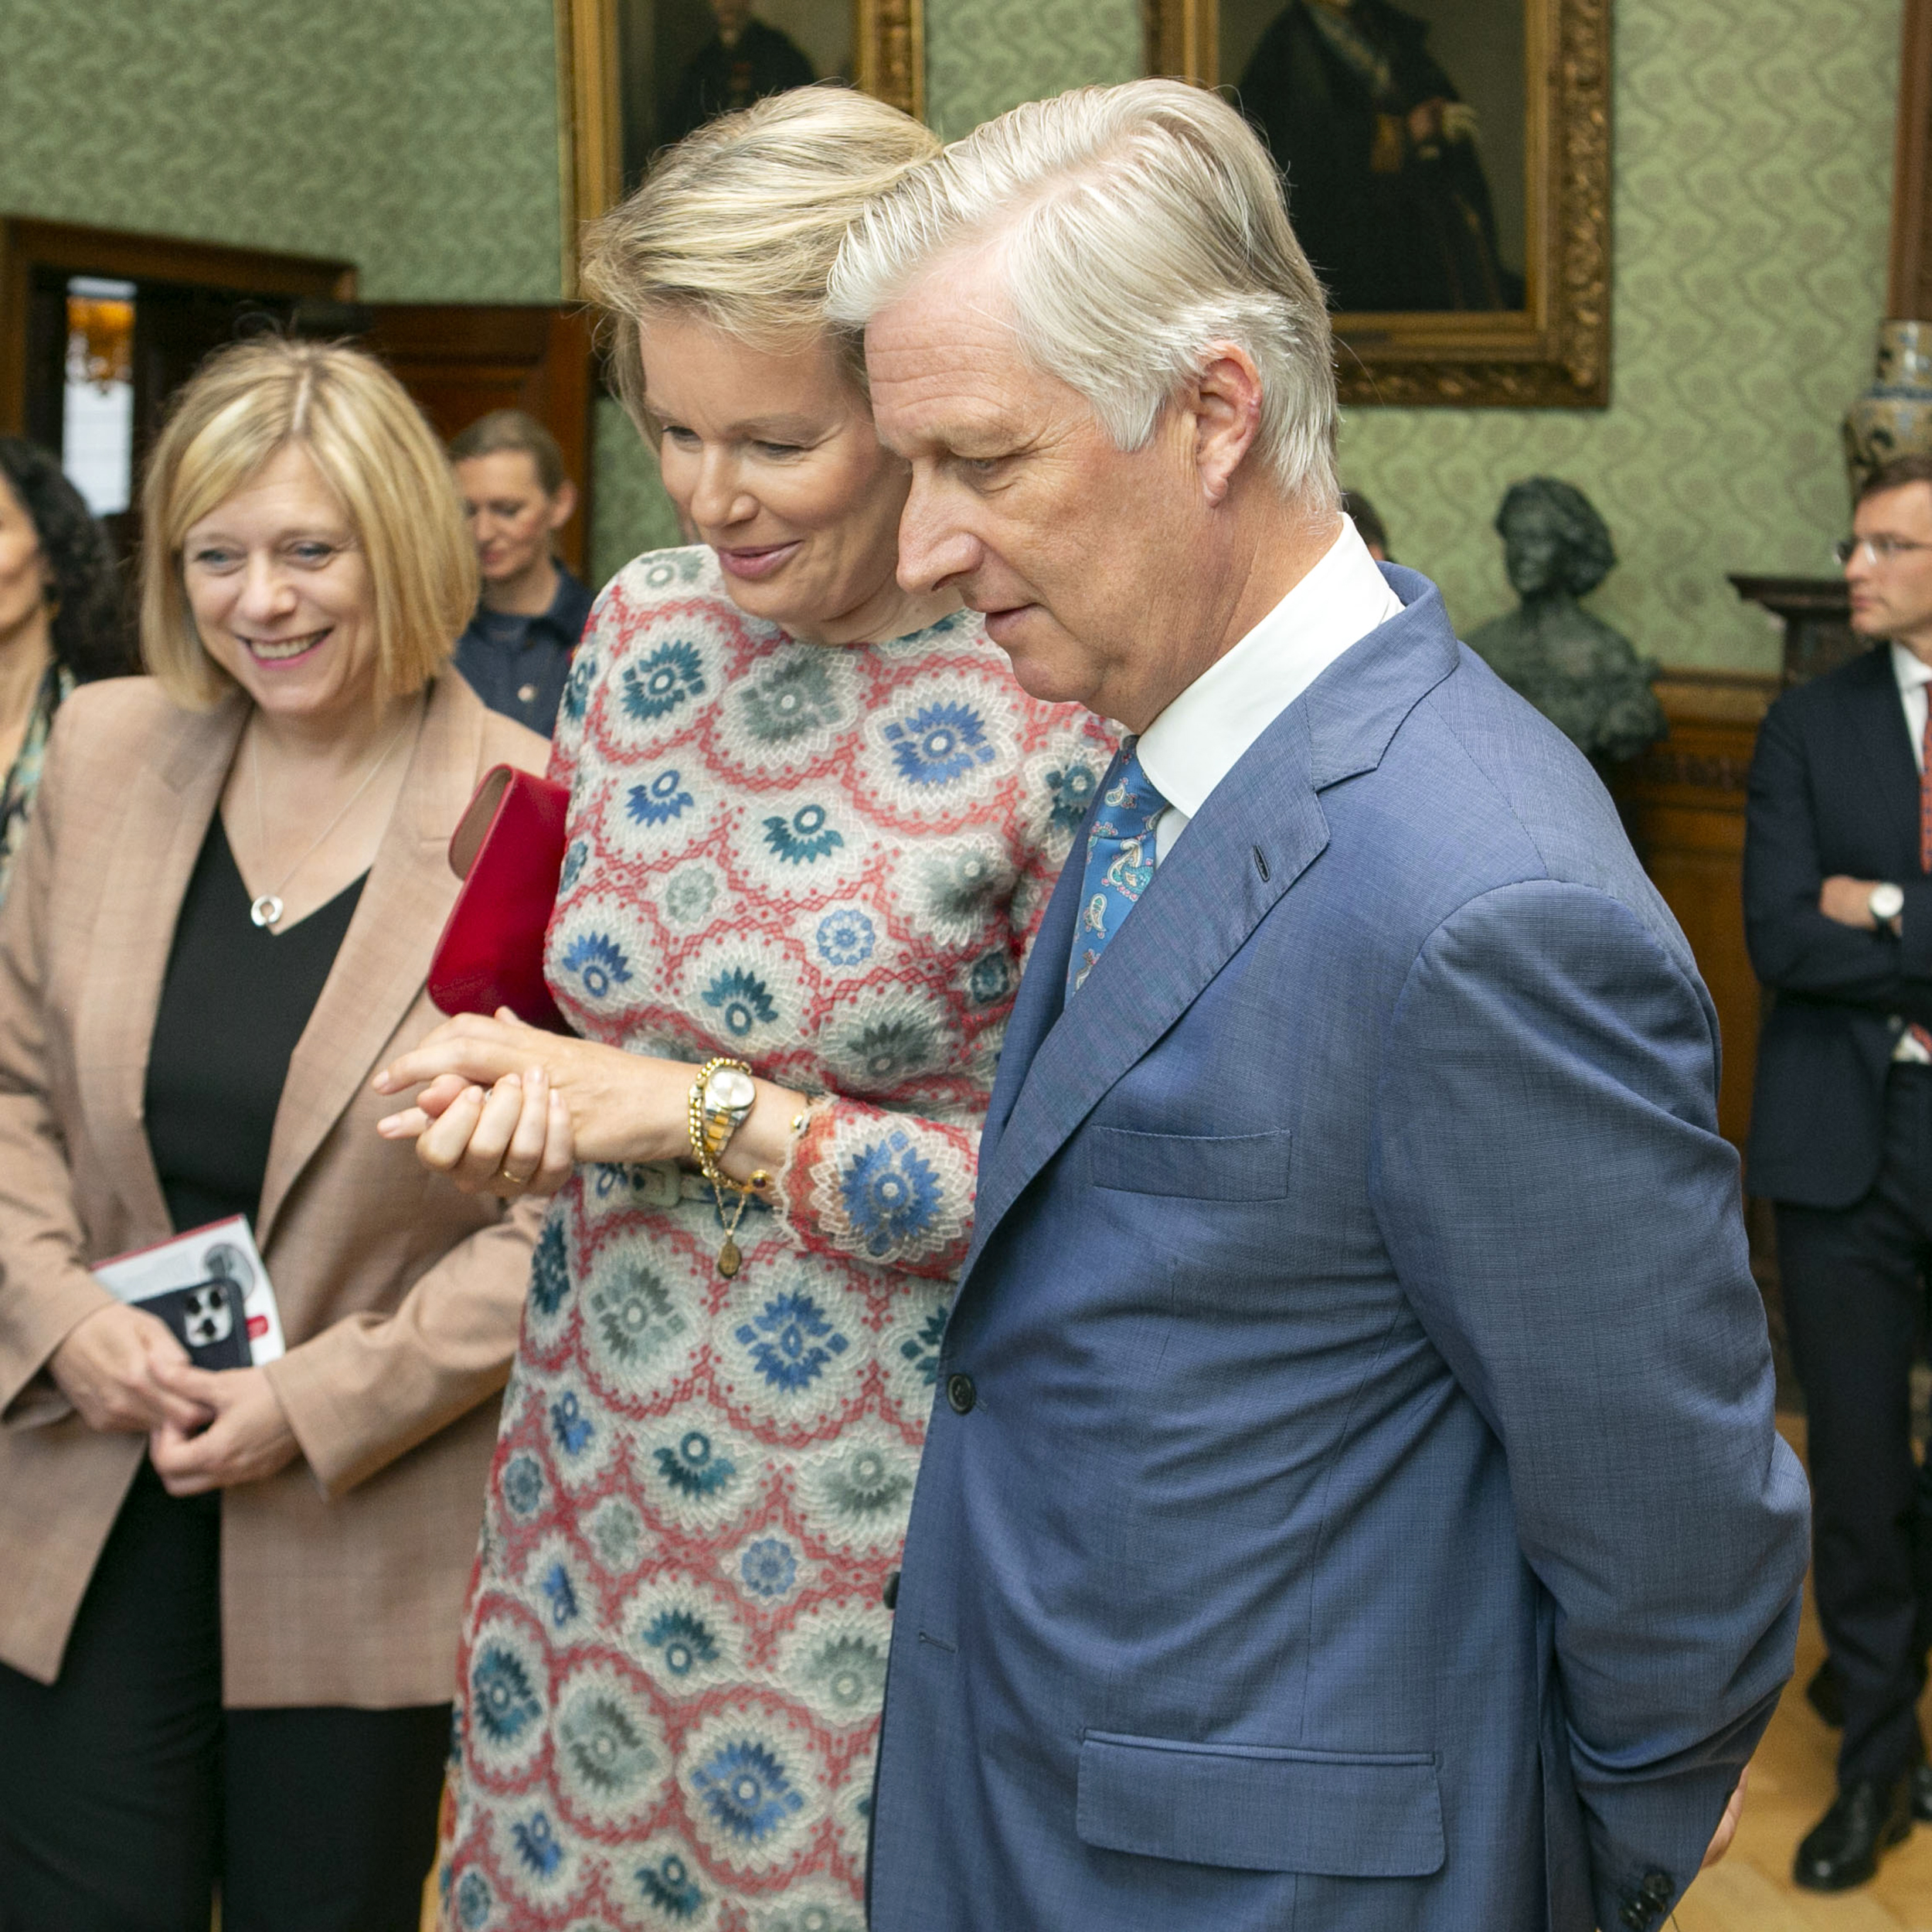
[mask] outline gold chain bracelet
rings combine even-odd
[[[740,1185],[724,1175],[716,1163],[745,1115],[730,1120],[723,1134],[714,1141],[711,1119],[706,1105],[706,1094],[713,1075],[726,1068],[742,1073],[748,1080],[756,1078],[750,1066],[742,1060],[718,1056],[702,1063],[690,1090],[688,1104],[688,1130],[692,1154],[702,1175],[712,1188],[715,1209],[725,1236],[716,1258],[719,1274],[728,1278],[735,1276],[742,1262],[741,1253],[736,1240],[736,1231],[756,1187],[757,1176],[752,1184]],[[723,1196],[727,1189],[736,1193],[736,1202],[727,1219]]]

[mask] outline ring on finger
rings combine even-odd
[[[500,1165],[498,1172],[501,1178],[515,1185],[522,1186],[528,1184],[536,1171],[522,1174],[514,1172],[505,1165]]]

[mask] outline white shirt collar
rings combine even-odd
[[[1173,700],[1140,736],[1138,748],[1142,768],[1172,807],[1190,818],[1267,726],[1340,655],[1404,607],[1383,576],[1351,519],[1342,517],[1340,533],[1320,560],[1253,628]]]
[[[1890,646],[1893,675],[1902,696],[1932,683],[1932,667],[1927,665],[1904,645],[1894,641]]]

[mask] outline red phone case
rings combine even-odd
[[[565,849],[569,787],[507,765],[499,765],[485,774],[450,842],[448,862],[463,883],[435,950],[427,982],[430,998],[445,1014],[489,1013],[506,1005],[528,1023],[557,1032],[570,1031],[549,995],[543,971],[545,936],[555,902]]]

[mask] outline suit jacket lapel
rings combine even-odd
[[[94,961],[76,1019],[77,1075],[83,1107],[102,1166],[131,1212],[134,1226],[160,1237],[171,1225],[145,1125],[145,1089],[153,1030],[181,903],[219,800],[248,709],[241,698],[231,696],[207,713],[182,713],[172,741],[132,759],[121,832],[107,865],[94,936]]]
[[[1009,1070],[1004,1053],[981,1155],[974,1238],[961,1287],[1002,1216],[1111,1086],[1168,1030],[1325,847],[1328,830],[1317,793],[1378,763],[1394,730],[1417,702],[1456,666],[1458,648],[1434,587],[1410,573],[1393,573],[1399,591],[1411,599],[1403,612],[1352,648],[1269,727],[1209,796],[1075,997],[1062,1008],[1064,973],[1080,892],[1085,824],[1053,896],[1015,1005],[1009,1045],[1026,1056]]]
[[[1867,765],[1881,794],[1880,811],[1883,824],[1899,828],[1910,864],[1908,879],[1919,873],[1920,777],[1892,664],[1889,645],[1875,647],[1860,663],[1866,674],[1856,690],[1852,707]]]
[[[457,889],[447,861],[447,841],[474,787],[481,737],[483,707],[460,679],[447,675],[437,681],[398,799],[335,961],[291,1060],[271,1139],[257,1234],[264,1248],[295,1181],[373,1069],[379,1055],[422,990],[432,951]]]

